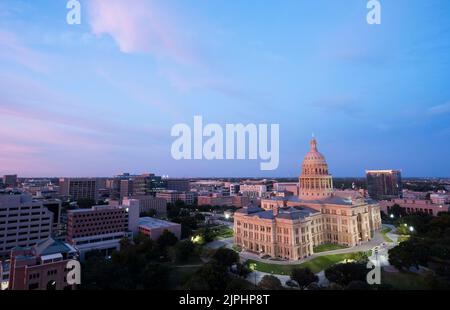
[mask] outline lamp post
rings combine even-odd
[[[256,288],[257,285],[257,280],[256,267],[256,263],[251,263],[249,266],[252,271],[253,271],[254,275],[254,284]]]

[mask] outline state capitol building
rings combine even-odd
[[[277,258],[292,260],[299,260],[313,254],[313,248],[318,245],[330,243],[343,245],[351,247],[370,240],[374,231],[381,228],[380,207],[361,197],[351,198],[337,196],[333,190],[333,180],[324,156],[317,150],[317,142],[314,137],[311,141],[311,150],[304,158],[301,175],[299,179],[297,195],[281,195],[261,200],[261,207],[250,205],[236,211],[234,219],[235,244],[248,251]]]

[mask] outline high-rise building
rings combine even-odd
[[[133,195],[137,196],[146,195],[155,195],[159,191],[167,189],[167,183],[160,176],[156,176],[153,174],[143,174],[134,178],[133,179]]]
[[[186,179],[168,179],[166,180],[167,184],[167,189],[170,190],[182,191],[186,192],[190,191],[190,181]]]
[[[145,213],[149,212],[153,209],[155,211],[157,216],[164,217],[167,215],[167,203],[165,199],[156,197],[149,195],[145,195],[147,196],[139,196],[125,197],[123,200],[123,204],[128,204],[129,199],[130,200],[136,200],[140,203],[139,204],[140,213]]]
[[[0,193],[0,257],[8,255],[11,250],[16,247],[26,247],[34,245],[40,241],[51,236],[53,223],[55,216],[45,205],[47,203],[43,200],[33,200],[31,195],[17,192],[10,192],[4,191]]]
[[[401,197],[402,193],[402,185],[401,172],[398,170],[367,170],[366,173],[367,187],[369,196],[373,199],[380,200],[388,199],[397,198]]]
[[[6,187],[17,187],[18,183],[18,179],[17,175],[4,175],[3,178],[3,185]]]
[[[156,193],[156,197],[159,198],[165,199],[167,203],[173,204],[177,201],[182,201],[187,205],[193,205],[196,197],[194,192],[183,192],[167,190],[163,190],[165,191],[160,191]]]
[[[75,201],[82,199],[91,199],[97,202],[98,198],[98,192],[100,184],[99,185],[98,179],[94,178],[62,178],[59,180],[60,190],[60,194],[62,197],[66,197],[71,199]]]
[[[123,198],[130,197],[133,193],[133,180],[129,179],[123,179],[125,180],[120,180],[120,199],[125,199]]]
[[[138,232],[139,210],[139,202],[135,200],[125,200],[122,205],[116,205],[95,206],[89,209],[68,210],[67,238],[67,242],[77,248],[80,252],[80,256],[83,260],[86,253],[93,250],[98,250],[102,251],[107,255],[120,248],[120,240],[124,238],[133,238]]]
[[[48,238],[31,247],[19,247],[12,250],[10,258],[8,290],[71,290],[77,287],[73,284],[68,284],[69,273],[71,269],[68,268],[68,263],[73,260],[78,260],[78,254],[76,250],[66,243]]]

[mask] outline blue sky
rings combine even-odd
[[[109,176],[126,170],[132,173],[151,172],[177,177],[218,176],[297,176],[312,133],[317,137],[320,151],[326,156],[332,173],[336,176],[363,176],[365,169],[402,169],[404,176],[450,176],[450,19],[450,2],[446,0],[410,0],[382,1],[382,24],[375,26],[366,24],[366,0],[333,1],[329,0],[299,1],[151,0],[82,0],[82,24],[73,26],[66,24],[66,0],[43,0],[37,1],[1,0],[0,7],[0,173],[17,173],[23,176]],[[194,115],[202,115],[206,123],[279,123],[281,132],[279,170],[259,171],[259,161],[176,161],[171,158],[171,127],[178,123],[192,124]]]

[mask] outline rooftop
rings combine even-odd
[[[64,242],[55,240],[51,238],[48,239],[43,241],[35,245],[35,249],[36,255],[44,256],[62,253],[71,253],[76,252],[76,250],[68,244]]]
[[[245,214],[248,216],[254,216],[265,219],[273,219],[277,218],[284,219],[290,219],[294,220],[303,219],[313,214],[319,213],[321,212],[310,208],[306,206],[287,207],[279,208],[278,211],[278,215],[275,216],[273,210],[265,210],[259,207],[252,205],[248,206],[240,209],[235,212],[238,213]]]
[[[151,229],[158,228],[171,227],[175,225],[181,225],[176,223],[175,223],[158,219],[149,217],[143,217],[139,219],[139,226],[143,226],[142,227]]]
[[[282,201],[287,201],[296,203],[301,204],[326,204],[343,205],[352,206],[354,201],[357,201],[355,200],[349,199],[336,196],[333,196],[318,200],[307,200],[301,199],[297,196],[282,197],[278,196],[279,197],[273,197],[269,198],[269,200]]]

